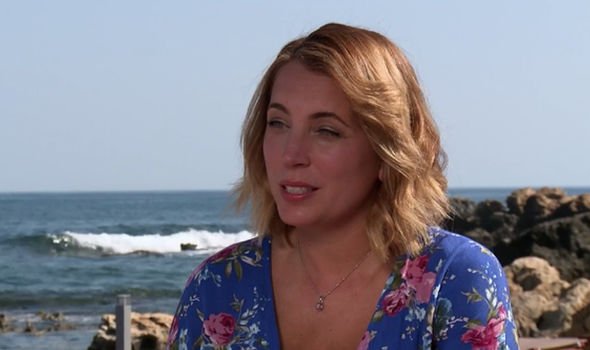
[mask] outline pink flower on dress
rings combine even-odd
[[[411,260],[406,260],[404,267],[402,269],[402,277],[406,282],[415,292],[415,297],[418,302],[425,303],[429,301],[436,276],[436,274],[432,272],[425,272],[428,261],[428,256],[421,256]]]
[[[506,312],[503,306],[501,304],[497,313],[497,317],[493,317],[489,319],[486,326],[478,325],[474,326],[463,334],[461,337],[462,342],[472,344],[472,350],[497,350],[499,345],[498,338],[502,333],[504,328],[504,323],[506,319]]]
[[[215,345],[227,345],[232,339],[235,328],[235,319],[230,315],[226,313],[220,313],[218,314],[211,314],[208,319],[203,322],[204,333],[208,336]]]
[[[357,348],[357,350],[367,350],[370,342],[372,338],[371,332],[367,331],[364,332],[366,333],[364,333],[360,343]]]
[[[406,307],[410,299],[410,290],[406,284],[402,283],[399,288],[388,293],[383,299],[382,304],[385,314],[393,316],[399,312],[405,307]]]

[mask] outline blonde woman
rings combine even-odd
[[[284,46],[266,72],[253,97],[243,127],[244,174],[235,189],[239,205],[251,204],[253,225],[259,237],[227,248],[205,260],[189,277],[170,331],[169,347],[175,349],[518,349],[507,286],[499,263],[488,250],[467,238],[436,228],[449,211],[444,174],[444,157],[437,130],[411,64],[393,42],[375,32],[339,24],[328,24]]]

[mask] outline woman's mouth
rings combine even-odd
[[[290,194],[304,194],[309,193],[313,191],[313,188],[308,186],[282,186],[285,191]]]
[[[300,182],[289,181],[289,182],[285,181],[280,184],[282,194],[284,198],[290,201],[294,200],[299,201],[297,200],[302,200],[309,197],[312,193],[318,189],[318,188],[310,185],[306,183]]]

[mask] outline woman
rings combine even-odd
[[[501,266],[488,250],[467,238],[435,228],[447,216],[446,180],[443,175],[444,157],[437,131],[411,65],[396,46],[379,33],[338,24],[326,24],[309,35],[286,44],[268,69],[253,97],[243,128],[244,175],[236,190],[239,205],[251,204],[255,229],[260,237],[228,247],[204,261],[189,277],[170,332],[170,348],[178,349],[518,349],[507,289]]]

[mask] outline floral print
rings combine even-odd
[[[497,260],[486,248],[462,236],[434,228],[430,230],[431,242],[420,255],[413,257],[400,257],[393,265],[370,322],[357,346],[357,350],[384,349],[455,349],[500,350],[518,349],[515,327],[510,305],[508,289],[502,269]],[[280,342],[274,308],[270,278],[270,239],[254,239],[231,246],[208,258],[190,275],[169,333],[169,349],[280,349]]]
[[[211,340],[214,345],[228,345],[232,338],[235,328],[235,319],[230,315],[226,313],[221,313],[217,314],[211,314],[208,319],[204,320],[203,323],[204,334]]]
[[[401,276],[410,289],[414,292],[415,297],[418,302],[423,303],[428,302],[435,281],[436,273],[425,271],[429,256],[424,255],[414,259],[407,259],[401,272]]]
[[[407,284],[402,284],[397,288],[389,292],[384,298],[382,304],[383,310],[386,315],[390,316],[394,316],[407,306],[410,300],[410,290]],[[383,315],[377,313],[378,318]]]
[[[496,350],[499,346],[499,340],[498,340],[503,333],[504,329],[504,325],[507,315],[502,304],[496,312],[496,317],[491,317],[485,326],[474,324],[467,326],[468,330],[462,335],[461,340],[466,343],[472,344],[472,349],[483,350]]]
[[[361,341],[357,348],[357,350],[368,350],[369,344],[372,339],[374,336],[375,332],[365,331],[361,339]]]

